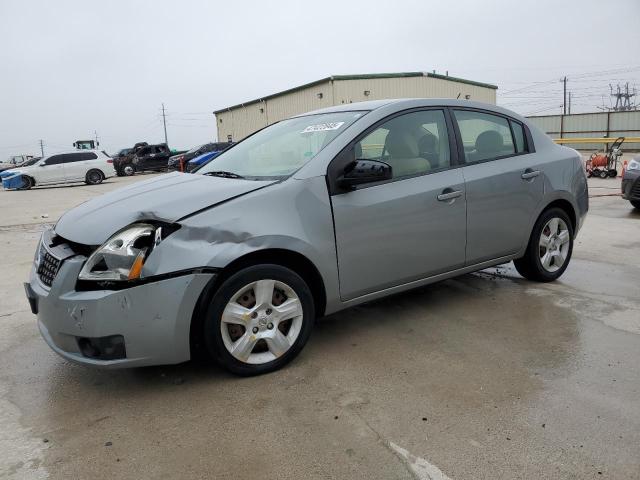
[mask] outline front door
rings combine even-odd
[[[333,191],[331,196],[334,218],[341,298],[346,300],[462,267],[465,260],[466,210],[462,170],[452,165],[451,148],[445,113],[439,109],[415,111],[396,116],[370,129],[344,153],[335,158],[328,173],[333,176],[340,166],[334,162],[348,163],[351,159],[363,158],[380,160],[391,165],[393,178],[386,182],[361,186],[352,191]]]
[[[60,154],[58,155],[54,155],[48,158],[42,163],[38,167],[36,180],[38,184],[60,183],[65,181],[65,175],[64,154]]]
[[[466,165],[462,170],[465,178],[467,205],[467,245],[466,256],[467,266],[516,253],[527,244],[534,215],[543,197],[544,180],[542,170],[538,164],[527,139],[525,127],[516,120],[491,113],[474,110],[453,110]]]

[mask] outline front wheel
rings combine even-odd
[[[23,176],[22,179],[23,179],[23,183],[21,187],[17,188],[17,190],[28,190],[32,188],[35,184],[35,182],[31,177],[27,176]]]
[[[122,168],[122,170],[125,176],[133,176],[136,170],[132,165],[128,164]]]
[[[315,318],[315,310],[312,294],[306,282],[293,271],[278,265],[264,264],[246,268],[236,273],[226,280],[213,295],[206,310],[203,333],[208,353],[222,366],[233,373],[245,376],[267,373],[279,369],[294,358],[301,350],[309,338]]]
[[[542,213],[535,223],[524,257],[514,260],[515,267],[522,276],[530,280],[545,282],[554,281],[562,275],[568,266],[572,252],[574,236],[572,224],[566,212],[559,208],[552,208]]]

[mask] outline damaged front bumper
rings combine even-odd
[[[45,232],[40,253],[36,257],[28,282],[25,288],[32,310],[38,317],[38,325],[43,338],[54,351],[66,359],[77,363],[106,368],[117,368],[180,363],[190,359],[190,326],[193,312],[201,293],[214,274],[210,273],[188,273],[119,290],[104,290],[76,291],[77,277],[87,257],[73,253],[64,245],[49,247],[45,238],[50,232]],[[38,268],[46,260],[48,269]]]

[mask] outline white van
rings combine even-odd
[[[106,153],[96,150],[77,150],[65,153],[59,153],[44,157],[31,165],[22,166],[3,173],[5,177],[8,173],[22,175],[23,181],[22,188],[27,189],[35,186],[77,182],[84,182],[91,185],[100,184],[104,179],[115,175],[113,161]]]

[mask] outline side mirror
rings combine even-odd
[[[338,178],[338,185],[343,188],[348,189],[352,189],[358,185],[392,179],[392,167],[388,164],[380,161],[363,159],[359,159],[348,164],[345,168],[343,175]]]

